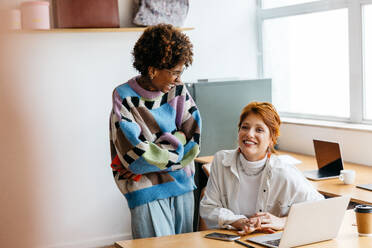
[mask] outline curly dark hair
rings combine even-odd
[[[158,69],[171,69],[181,62],[184,62],[185,68],[192,64],[193,50],[192,52],[193,46],[187,36],[169,24],[159,24],[157,25],[148,27],[135,44],[132,54],[134,58],[133,66],[145,77],[148,73],[148,67],[151,66]]]

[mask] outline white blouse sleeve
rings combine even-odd
[[[220,178],[218,174],[223,172],[217,168],[222,165],[218,163],[215,157],[211,166],[211,171],[205,191],[204,197],[202,199],[200,203],[200,215],[204,220],[209,228],[221,228],[234,229],[230,224],[242,218],[248,218],[243,215],[238,215],[231,211],[227,206],[223,206],[222,200],[223,194],[221,190],[222,187],[227,186],[218,178]]]

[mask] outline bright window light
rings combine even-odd
[[[363,22],[364,26],[363,30],[364,34],[364,49],[363,53],[364,59],[364,71],[365,105],[365,119],[372,120],[372,63],[372,9],[372,5],[367,5],[363,7]]]
[[[291,5],[301,4],[304,3],[315,2],[318,0],[262,0],[262,8],[273,8],[286,6]]]
[[[349,80],[348,15],[347,8],[328,11],[264,20],[263,25],[263,59],[264,77],[273,79],[273,102],[280,112],[297,113],[307,115],[330,116],[338,118],[350,118]]]

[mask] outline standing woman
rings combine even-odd
[[[191,65],[193,56],[192,45],[188,37],[170,25],[160,24],[146,29],[135,45],[133,52],[134,59],[133,66],[139,71],[140,75],[115,88],[113,94],[113,107],[110,118],[110,136],[112,163],[111,165],[117,185],[126,198],[131,212],[132,238],[141,238],[161,236],[183,233],[193,231],[193,222],[194,204],[193,191],[196,187],[193,180],[194,170],[194,159],[200,151],[201,118],[198,109],[180,79],[181,75],[185,68]]]

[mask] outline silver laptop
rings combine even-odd
[[[372,191],[372,184],[360,184],[355,186],[358,188],[364,189]]]
[[[258,236],[246,239],[249,241],[263,245],[267,247],[278,248],[282,248],[298,246],[328,240],[336,237],[342,223],[350,198],[351,197],[345,196],[337,197],[309,202],[305,202],[292,205],[283,232]]]
[[[313,140],[315,155],[318,167],[318,170],[304,171],[303,173],[308,179],[315,180],[321,180],[325,179],[336,178],[340,175],[340,171],[343,170],[343,163],[339,144],[337,142],[333,142],[320,140]]]

